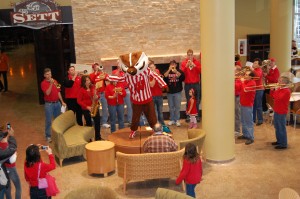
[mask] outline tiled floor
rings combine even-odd
[[[286,187],[290,187],[300,193],[300,126],[295,131],[292,126],[287,127],[288,131],[289,148],[287,150],[279,151],[274,150],[270,144],[274,139],[274,127],[266,123],[258,127],[255,127],[255,143],[247,147],[243,142],[236,141],[235,160],[231,163],[219,165],[204,163],[204,172],[203,181],[196,188],[197,198],[208,199],[217,199],[221,198],[230,199],[241,198],[252,199],[271,199],[278,198],[278,193],[281,188]],[[38,104],[38,99],[33,47],[28,45],[8,53],[11,60],[11,68],[9,78],[9,92],[5,93],[0,93],[0,123],[2,124],[9,121],[14,129],[18,144],[18,153],[17,168],[22,182],[23,194],[23,198],[29,198],[28,189],[28,185],[24,179],[23,168],[26,147],[32,143],[47,144],[44,140],[44,113],[43,106]],[[72,158],[64,161],[62,169],[58,166],[56,170],[51,172],[56,178],[62,194],[55,198],[63,198],[69,191],[85,185],[104,185],[109,187],[116,191],[120,198],[154,198],[155,192],[158,187],[163,187],[179,191],[181,191],[181,187],[175,185],[174,179],[168,180],[151,180],[140,182],[135,181],[128,184],[128,190],[125,196],[122,191],[122,179],[118,177],[115,172],[105,178],[101,175],[97,176],[91,176],[87,174],[86,162],[81,158]],[[182,120],[182,126],[178,127],[172,126],[171,129],[174,133],[175,140],[178,141],[186,138],[186,134],[187,124]],[[102,129],[101,133],[105,139],[110,131],[107,129]],[[43,159],[47,162],[47,157],[43,154]]]

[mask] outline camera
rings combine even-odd
[[[7,123],[7,129],[10,130],[11,128],[11,127],[10,123]]]
[[[41,146],[42,151],[43,150],[47,150],[48,148],[48,146]]]

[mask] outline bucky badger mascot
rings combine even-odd
[[[133,113],[131,125],[131,132],[129,136],[130,139],[134,138],[136,131],[138,127],[141,114],[144,113],[148,121],[151,128],[153,128],[157,121],[149,83],[149,77],[152,76],[160,84],[162,88],[167,88],[166,84],[160,76],[152,72],[148,66],[148,59],[147,55],[143,52],[133,52],[135,53],[125,54],[120,56],[119,64],[121,68],[125,74],[124,78],[128,85],[131,95],[131,102],[133,103],[132,107]]]

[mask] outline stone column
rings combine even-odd
[[[293,0],[271,0],[270,3],[271,10],[270,15],[270,53],[269,57],[274,57],[276,60],[276,65],[278,66],[280,73],[290,70],[291,66],[291,52],[292,30],[292,26]]]
[[[220,163],[228,162],[234,159],[235,155],[234,124],[234,62],[235,14],[235,0],[200,0],[200,29],[202,60],[202,120],[203,124],[202,126],[206,133],[205,145],[204,152],[207,160],[211,162]]]

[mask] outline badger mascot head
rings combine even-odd
[[[127,54],[121,55],[119,57],[121,69],[129,74],[133,76],[136,75],[140,74],[142,72],[147,69],[149,60],[148,59],[147,55],[143,52],[139,51],[141,52],[135,52]]]

